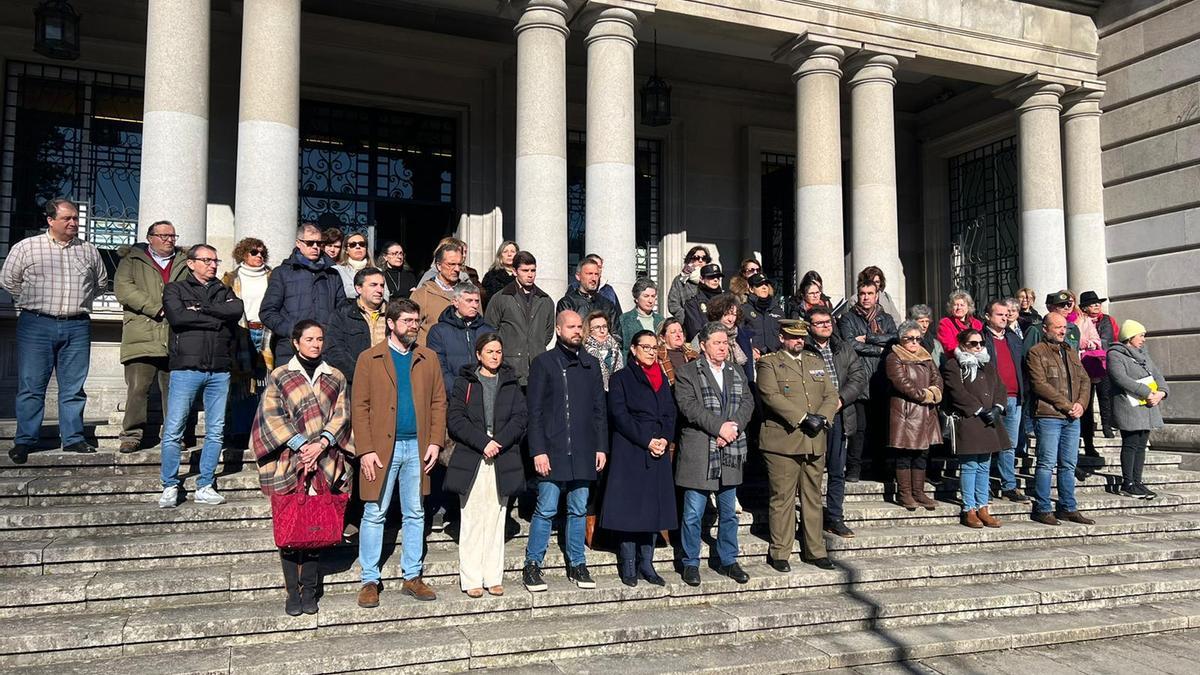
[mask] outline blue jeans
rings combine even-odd
[[[684,493],[683,506],[683,516],[680,528],[681,542],[683,553],[682,566],[699,566],[699,559],[701,539],[701,524],[710,492],[703,490],[686,489]],[[723,567],[737,562],[738,548],[737,532],[738,528],[738,518],[736,512],[736,486],[728,486],[715,491],[718,511],[718,531],[716,545],[719,563]]]
[[[1015,461],[1016,451],[1024,437],[1021,427],[1022,408],[1017,398],[1011,396],[1007,398],[1003,423],[1010,442],[1009,447],[999,453],[996,462],[1001,481],[1001,491],[1016,490],[1017,484]]]
[[[960,489],[963,505],[963,511],[971,511],[988,505],[989,499],[991,454],[975,454],[959,456],[960,480]]]
[[[553,519],[556,515],[561,495],[566,491],[567,514],[565,531],[567,562],[572,567],[586,563],[585,547],[586,523],[589,481],[570,481],[566,482],[543,479],[537,482],[537,502],[531,522],[525,557],[526,561],[541,566],[549,543]]]
[[[40,441],[47,387],[52,371],[56,374],[58,387],[58,421],[62,446],[72,445],[83,441],[83,418],[87,395],[83,389],[90,363],[91,324],[88,318],[58,320],[22,311],[18,317],[16,329],[16,342],[19,348],[17,363],[18,384],[15,405],[17,424],[14,445],[35,446]]]
[[[1057,473],[1058,510],[1063,513],[1077,510],[1075,496],[1075,471],[1079,452],[1080,426],[1079,420],[1070,420],[1050,418],[1036,418],[1035,422],[1037,443],[1037,454],[1035,512],[1042,513],[1051,511],[1050,489],[1056,463]]]
[[[421,490],[422,465],[416,439],[396,441],[393,449],[380,499],[365,503],[359,534],[359,562],[362,569],[361,580],[363,584],[380,581],[379,561],[381,556],[386,515],[397,485],[399,486],[402,518],[401,539],[401,568],[403,579],[408,580],[421,576],[424,533],[424,512]]]
[[[824,519],[828,523],[840,522],[844,519],[843,506],[845,492],[846,440],[843,433],[843,416],[841,412],[834,416],[832,426],[827,435],[827,445],[826,466],[828,475],[826,493],[826,502]]]
[[[182,439],[191,408],[198,395],[203,395],[205,415],[205,436],[200,462],[197,487],[212,485],[223,445],[224,420],[230,377],[229,372],[209,372],[194,370],[173,370],[170,375],[169,393],[162,441],[161,480],[164,488],[179,485],[178,475],[182,445]]]

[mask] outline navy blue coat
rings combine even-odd
[[[664,373],[662,386],[655,392],[641,366],[635,360],[609,378],[608,404],[613,431],[605,493],[599,524],[606,529],[628,532],[652,532],[674,529],[678,526],[672,463],[668,454],[655,458],[650,455],[648,445],[652,438],[664,438],[671,442],[675,439],[676,409],[673,393]]]
[[[551,472],[546,478],[553,481],[596,480],[596,452],[608,452],[608,437],[607,408],[599,361],[584,351],[572,352],[559,344],[532,360],[528,381],[527,401],[528,413],[528,445],[531,458],[543,455],[549,457]]]
[[[447,395],[452,392],[455,379],[463,367],[476,364],[475,345],[477,336],[497,330],[488,324],[481,313],[471,320],[467,320],[459,316],[454,307],[450,306],[443,311],[438,320],[429,330],[426,346],[436,353],[440,362]]]
[[[271,344],[276,365],[286,364],[293,355],[291,333],[296,323],[306,319],[315,320],[327,328],[336,307],[345,301],[344,285],[332,259],[323,254],[316,262],[310,261],[294,249],[293,254],[273,270],[259,312],[261,320],[272,332]]]
[[[1006,329],[1004,337],[1016,369],[1019,392],[1017,397],[1018,403],[1024,405],[1025,397],[1030,391],[1027,375],[1023,366],[1025,354],[1023,341],[1012,329]],[[982,332],[986,349],[989,353],[991,363],[994,369],[997,365],[994,338],[989,328],[985,326]],[[954,357],[950,353],[947,357]]]
[[[502,366],[497,374],[498,386],[493,412],[493,434],[487,435],[482,391],[475,364],[463,368],[448,399],[447,426],[449,435],[457,444],[449,461],[443,485],[444,490],[466,496],[470,493],[480,464],[484,461],[483,450],[492,439],[502,446],[500,452],[492,461],[495,469],[498,496],[504,497],[519,493],[525,486],[524,470],[519,445],[525,434],[527,423],[526,403],[514,371],[509,366]]]

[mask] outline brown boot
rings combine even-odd
[[[433,590],[425,583],[421,577],[417,577],[403,582],[402,593],[421,601],[430,601],[435,600],[437,596]]]
[[[918,506],[917,502],[913,500],[912,489],[912,469],[896,469],[896,477],[897,499],[899,504],[910,511],[915,511]]]
[[[961,524],[972,529],[982,529],[984,525],[979,518],[976,510],[971,510],[961,513],[960,520]]]
[[[988,506],[983,506],[977,510],[977,516],[984,526],[991,528],[998,528],[1002,526],[1001,521],[994,517],[989,513]]]
[[[925,487],[926,469],[912,469],[912,493],[915,500],[918,504],[926,509],[931,511],[936,508],[937,504],[934,500],[927,496],[925,492]]]

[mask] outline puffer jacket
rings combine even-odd
[[[914,355],[898,345],[893,345],[889,354],[884,359],[884,368],[891,387],[889,427],[889,447],[910,450],[924,450],[943,441],[937,411],[938,405],[941,401],[944,384],[931,355],[923,349]]]
[[[343,283],[333,261],[323,254],[317,261],[310,261],[295,250],[292,255],[273,270],[260,307],[260,319],[272,333],[271,347],[277,364],[287,363],[294,354],[290,338],[294,325],[302,320],[309,319],[327,326],[336,307],[345,300]]]
[[[226,286],[215,278],[204,284],[200,283],[192,273],[185,278],[165,285],[163,297],[163,309],[171,330],[169,342],[169,370],[196,370],[206,372],[229,372],[233,369],[237,346],[236,328],[244,309],[243,302]]]
[[[454,381],[463,367],[476,363],[475,344],[478,336],[495,331],[494,327],[487,323],[482,313],[471,319],[460,317],[453,306],[446,308],[441,314],[437,323],[431,327],[426,346],[437,354],[448,396],[453,390]]]
[[[1150,377],[1156,382],[1157,390],[1169,397],[1169,388],[1162,373],[1145,349],[1136,349],[1125,343],[1115,343],[1107,351],[1107,375],[1112,383],[1114,396],[1113,411],[1114,426],[1121,431],[1137,431],[1158,429],[1164,426],[1161,404],[1153,407],[1146,405],[1132,406],[1126,396],[1130,395],[1143,400],[1151,393],[1149,385],[1137,381]]]
[[[124,308],[120,354],[120,361],[124,364],[136,359],[167,357],[170,328],[163,314],[163,290],[165,286],[161,272],[150,256],[147,243],[139,243],[132,246],[121,246],[117,252],[121,258],[114,275],[114,289],[116,297]],[[177,281],[190,274],[185,250],[176,248],[167,276],[167,283]]]

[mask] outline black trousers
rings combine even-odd
[[[1122,430],[1121,461],[1122,480],[1126,487],[1142,481],[1142,476],[1150,430],[1128,431]]]
[[[847,446],[845,460],[844,476],[855,478],[860,477],[863,463],[864,449],[866,445],[868,424],[867,415],[867,403],[861,400],[853,403],[857,420],[857,428],[854,434],[847,437]]]
[[[1095,407],[1099,403],[1102,430],[1114,428],[1112,422],[1114,393],[1111,382],[1106,376],[1098,382],[1093,384],[1092,391],[1087,407],[1081,420],[1081,437],[1088,439],[1093,439],[1095,431],[1094,423]]]
[[[928,450],[920,450],[896,449],[896,470],[925,470],[927,466]]]

